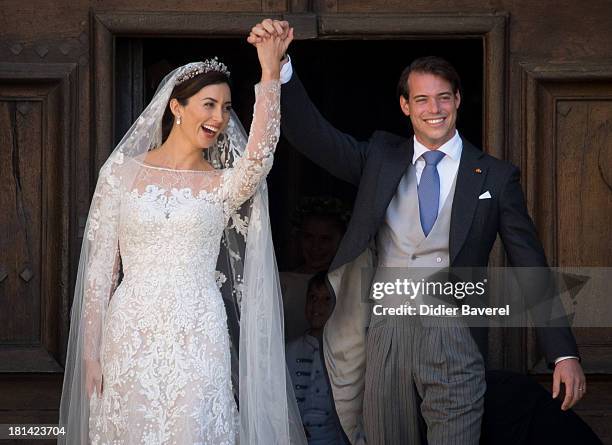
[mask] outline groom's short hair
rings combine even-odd
[[[436,75],[448,81],[451,85],[454,94],[461,91],[461,85],[459,75],[453,66],[446,60],[440,57],[434,56],[427,56],[415,59],[409,66],[404,69],[398,82],[397,90],[398,100],[402,95],[405,99],[409,99],[408,79],[410,74],[414,72]]]

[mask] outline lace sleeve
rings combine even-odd
[[[224,174],[224,186],[223,186],[226,216],[228,217],[234,213],[238,207],[253,195],[262,179],[266,176],[272,167],[274,151],[278,142],[280,133],[280,82],[275,80],[258,83],[255,87],[255,101],[253,118],[245,151],[243,155],[237,160],[232,168],[226,170]]]
[[[116,164],[121,163],[121,158],[113,160],[109,160],[101,170],[91,206],[85,241],[88,252],[84,280],[83,308],[84,350],[83,355],[84,359],[99,360],[100,352],[100,345],[104,317],[109,300],[117,284],[120,266],[120,258],[118,242],[118,232],[120,197],[120,181]]]

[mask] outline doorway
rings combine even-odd
[[[322,39],[294,41],[290,50],[293,66],[319,110],[334,126],[364,141],[376,130],[388,131],[407,137],[412,135],[409,119],[401,113],[396,95],[397,81],[403,69],[415,58],[427,55],[437,55],[449,60],[456,68],[462,80],[462,102],[458,120],[458,128],[462,135],[479,147],[483,145],[484,110],[483,98],[484,54],[482,40],[478,38],[457,39],[405,40]],[[253,85],[258,81],[259,67],[255,51],[243,38],[116,38],[115,109],[115,142],[117,142],[152,97],[159,82],[169,71],[183,64],[216,56],[231,70],[233,107],[246,129],[250,127],[254,97]],[[355,187],[333,177],[297,152],[281,137],[273,168],[268,179],[273,236],[280,270],[291,270],[299,260],[293,240],[294,232],[291,222],[295,207],[303,196],[332,196],[340,199],[350,206],[355,196]]]

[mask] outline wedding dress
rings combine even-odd
[[[230,348],[225,308],[215,275],[222,233],[231,216],[243,202],[250,197],[269,170],[279,131],[279,86],[276,81],[257,85],[254,121],[246,151],[234,167],[222,170],[201,171],[175,170],[149,165],[138,159],[119,158],[100,175],[105,183],[94,196],[94,217],[87,237],[98,239],[92,254],[91,275],[87,277],[84,319],[91,330],[98,329],[100,306],[106,304],[105,295],[98,292],[99,284],[113,276],[113,267],[120,258],[124,276],[109,302],[106,311],[99,354],[104,378],[102,395],[95,393],[91,400],[90,433],[92,444],[208,444],[229,445],[237,442],[238,417],[231,384]],[[115,238],[104,233],[118,231],[118,245],[109,244]],[[131,189],[123,189],[122,177],[130,177]]]
[[[227,129],[225,149],[216,149],[215,170],[205,171],[171,169],[146,163],[146,151],[160,143],[161,117],[173,87],[184,73],[209,69],[206,61],[183,66],[167,76],[149,105],[102,167],[91,205],[79,267],[59,420],[69,431],[59,443],[126,444],[237,444],[306,443],[294,398],[287,378],[282,337],[282,308],[268,217],[265,178],[271,167],[280,131],[280,82],[265,81],[255,86],[256,100],[248,142],[234,114]],[[86,396],[84,360],[99,361],[102,369],[102,391]],[[229,337],[227,296],[220,291],[226,281],[231,284],[229,298],[236,306],[234,323],[239,322],[239,340]],[[221,249],[228,258],[225,274],[218,271]],[[252,197],[247,211],[241,211],[240,206]],[[237,248],[241,238],[242,252]]]

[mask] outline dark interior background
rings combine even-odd
[[[448,40],[309,40],[293,42],[289,51],[295,71],[300,77],[314,102],[325,117],[339,129],[365,141],[376,130],[385,130],[408,137],[412,135],[410,121],[400,111],[396,94],[397,81],[403,69],[419,56],[436,55],[446,58],[455,66],[462,80],[462,101],[457,128],[468,139],[477,145],[482,146],[483,99],[483,44],[481,39]],[[253,85],[258,81],[260,73],[255,50],[242,39],[170,39],[152,38],[140,40],[138,60],[142,60],[142,80],[133,76],[117,76],[116,81],[116,104],[126,100],[126,92],[134,90],[133,82],[144,82],[142,103],[146,104],[151,99],[160,80],[172,69],[186,63],[216,56],[230,68],[232,83],[232,99],[234,108],[246,128],[250,126],[254,98]],[[300,197],[326,195],[338,197],[351,204],[356,190],[351,185],[336,179],[301,155],[281,137],[269,182],[271,216],[279,266],[281,270],[292,269],[297,261],[295,249],[291,240],[293,233],[290,221],[293,210]],[[128,48],[133,47],[134,39],[117,39],[117,42],[118,64],[135,62]],[[130,118],[120,113],[115,123],[117,138],[131,125]]]

